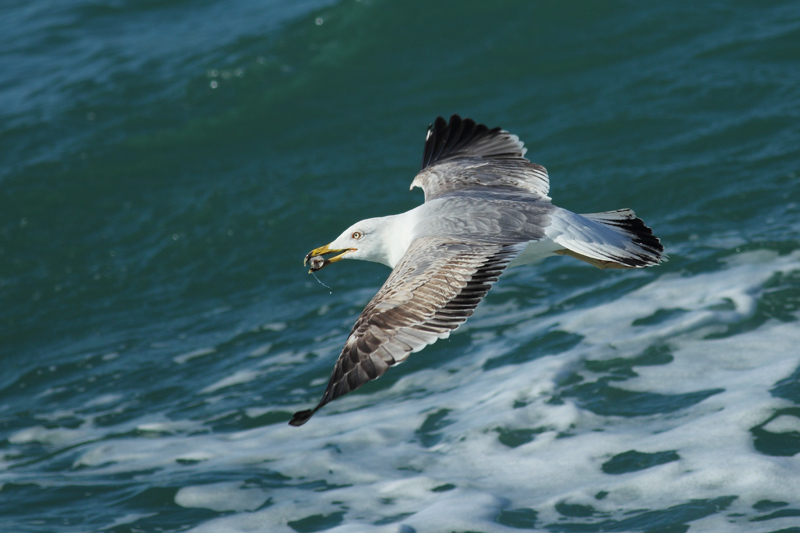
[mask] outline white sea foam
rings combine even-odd
[[[504,338],[473,336],[480,348],[442,369],[419,371],[402,377],[390,390],[342,398],[302,429],[276,427],[238,434],[237,446],[254,439],[272,459],[266,466],[294,479],[323,479],[330,484],[347,486],[320,493],[292,490],[258,513],[220,518],[201,526],[198,531],[245,531],[254,522],[281,532],[289,520],[348,509],[338,531],[379,530],[370,524],[388,516],[410,515],[382,528],[386,531],[400,531],[402,523],[419,531],[484,527],[494,531],[509,530],[494,521],[503,509],[536,508],[539,524],[556,523],[564,517],[555,510],[558,503],[589,505],[597,512],[623,519],[622,510],[663,509],[691,501],[736,496],[730,508],[743,513],[739,519],[714,515],[692,521],[692,530],[768,531],[791,524],[792,517],[776,518],[760,525],[746,518],[753,504],[762,500],[793,501],[800,492],[800,463],[793,457],[777,457],[755,452],[750,429],[790,403],[770,395],[769,388],[796,369],[800,329],[794,324],[768,323],[755,330],[715,340],[705,336],[752,317],[765,282],[778,272],[800,271],[800,253],[784,256],[756,253],[739,255],[724,271],[690,277],[666,276],[614,302],[587,310],[574,310],[543,321],[523,320]],[[637,376],[624,381],[624,389],[666,394],[720,389],[702,402],[672,413],[639,417],[600,416],[569,402],[554,406],[550,400],[560,378],[584,360],[631,356],[658,342],[671,345],[673,360],[670,364],[636,367]],[[585,339],[567,353],[483,371],[484,361],[515,349],[528,331],[556,326]],[[625,474],[607,475],[601,468],[614,456],[632,450],[647,454],[674,450],[677,460]],[[544,428],[534,439],[511,449],[497,441],[497,429]],[[427,416],[446,408],[427,448],[421,435]],[[784,416],[771,421],[768,430],[778,432],[796,431],[797,418]],[[683,312],[658,323],[632,326],[662,309],[679,309]],[[420,389],[436,392],[416,397],[411,392]]]
[[[762,427],[767,431],[774,433],[786,433],[795,432],[800,434],[800,418],[795,416],[781,415],[767,423],[767,424]]]
[[[176,503],[183,507],[206,508],[219,512],[228,511],[252,511],[264,504],[268,497],[262,489],[247,488],[243,482],[222,482],[198,486],[185,487],[179,490],[175,497]]]
[[[52,428],[47,428],[40,425],[20,430],[11,435],[8,440],[13,444],[27,444],[32,443],[49,444],[59,446],[81,441],[89,437],[90,433],[84,429]]]
[[[105,394],[92,399],[85,404],[87,408],[103,406],[121,401],[123,397],[121,394]]]
[[[209,393],[217,391],[224,388],[244,383],[250,382],[258,378],[261,374],[261,372],[250,370],[240,370],[231,375],[216,382],[206,387],[199,392],[204,393]]]
[[[216,349],[209,347],[199,349],[186,353],[176,356],[172,359],[179,364],[183,364],[187,362],[192,359],[216,353]]]
[[[113,522],[103,529],[109,531],[121,526],[125,525],[130,524],[138,520],[152,516],[153,516],[157,513],[131,513],[122,516],[113,521]]]
[[[497,518],[510,510],[535,509],[537,526],[564,523],[563,505],[585,506],[593,516],[567,518],[567,523],[597,523],[606,520],[628,520],[645,510],[661,510],[695,501],[717,501],[726,510],[692,520],[692,531],[771,531],[796,524],[797,516],[752,523],[754,503],[764,500],[797,502],[800,491],[800,458],[764,454],[755,448],[752,428],[769,421],[763,430],[784,435],[799,431],[800,419],[788,413],[769,420],[780,409],[795,405],[769,392],[799,366],[800,327],[772,320],[738,334],[707,338],[754,317],[766,283],[780,273],[800,272],[800,252],[782,256],[761,253],[741,254],[721,271],[691,276],[666,275],[614,301],[588,309],[575,309],[542,318],[519,311],[503,334],[497,334],[495,309],[488,307],[470,328],[471,347],[442,366],[406,373],[391,388],[346,396],[328,405],[301,429],[279,424],[226,434],[207,433],[176,425],[174,432],[160,432],[153,438],[126,436],[85,445],[75,464],[89,474],[198,468],[204,473],[247,470],[249,478],[264,479],[265,486],[246,485],[244,480],[182,487],[175,497],[177,505],[233,512],[195,527],[194,532],[294,531],[288,523],[319,514],[329,518],[336,532],[481,530],[518,531]],[[655,345],[669,345],[671,363],[635,366],[636,374],[614,385],[625,390],[667,395],[710,391],[705,399],[679,409],[641,416],[603,415],[586,408],[569,396],[553,401],[565,389],[562,380],[579,372],[587,382],[603,375],[585,362],[634,357]],[[535,334],[556,328],[584,339],[562,353],[493,367],[486,361],[518,352]],[[648,468],[609,472],[612,459],[628,452],[669,455],[669,459]],[[263,369],[232,374],[207,388],[223,394],[228,386],[254,379]],[[11,443],[58,438],[33,428],[12,435]],[[527,436],[512,444],[502,442],[502,433]],[[679,310],[659,320],[651,319],[663,310]],[[137,421],[135,427],[154,427],[155,422]],[[288,352],[282,366],[300,355]]]

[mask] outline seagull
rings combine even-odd
[[[446,337],[467,320],[506,268],[533,263],[553,255],[568,255],[599,268],[644,268],[666,260],[661,242],[631,209],[580,215],[551,204],[547,169],[525,158],[526,148],[516,135],[453,115],[448,122],[440,116],[427,129],[421,169],[410,185],[424,191],[424,203],[404,213],[363,220],[352,225],[330,243],[310,251],[303,262],[310,265],[309,274],[346,258],[386,264],[393,272],[358,317],[335,364],[328,384],[316,408],[296,412],[288,424],[300,427],[325,404],[383,375],[391,366],[404,362],[410,354]]]

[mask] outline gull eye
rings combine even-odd
[[[351,238],[355,240],[359,240],[362,236],[362,233],[358,231],[356,231],[351,234]]]

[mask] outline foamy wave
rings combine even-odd
[[[228,434],[208,433],[199,424],[176,421],[139,421],[128,424],[138,430],[93,442],[85,432],[101,432],[85,426],[75,476],[153,471],[175,476],[193,469],[220,473],[208,485],[193,483],[178,490],[174,501],[181,506],[233,513],[206,522],[192,531],[295,531],[306,523],[326,524],[331,531],[435,531],[469,529],[505,531],[536,527],[558,531],[570,524],[591,529],[639,530],[657,527],[680,515],[697,531],[772,531],[797,519],[789,512],[758,523],[770,507],[760,502],[792,502],[800,492],[800,464],[794,456],[765,452],[755,445],[754,428],[777,436],[796,434],[800,423],[792,403],[770,392],[797,368],[800,327],[773,319],[742,329],[756,316],[765,287],[776,275],[800,272],[800,252],[782,256],[762,253],[742,254],[720,271],[692,276],[666,275],[606,305],[541,317],[516,314],[514,326],[499,335],[493,309],[476,318],[469,349],[442,366],[407,373],[388,389],[349,395],[327,406],[308,424],[299,429],[281,423]],[[525,357],[532,338],[554,330],[571,336],[569,345],[557,354]],[[33,428],[15,433],[10,444],[65,441],[60,433]],[[260,370],[224,377],[208,389],[223,394],[227,387],[256,378]],[[219,482],[221,476],[247,469],[251,477]],[[251,411],[265,417],[270,407],[252,406]]]

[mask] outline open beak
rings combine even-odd
[[[310,265],[309,273],[315,272],[332,263],[340,261],[346,254],[356,250],[355,248],[341,249],[333,249],[329,248],[329,244],[315,249],[310,252],[305,256],[303,264],[306,265]],[[323,258],[327,254],[339,254],[329,258]]]

